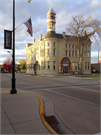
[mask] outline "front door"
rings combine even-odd
[[[68,73],[68,67],[66,66],[64,67],[63,68],[63,73]]]

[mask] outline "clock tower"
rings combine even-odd
[[[49,12],[47,14],[47,32],[50,31],[54,31],[55,33],[55,29],[56,17],[55,18],[56,14],[52,8],[50,8]]]

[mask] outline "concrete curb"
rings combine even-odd
[[[46,120],[47,117],[51,117],[54,116],[57,122],[57,127],[54,129],[59,130],[59,134],[62,134],[60,133],[65,134],[75,134],[71,131],[69,131],[71,130],[67,128],[58,117],[55,112],[54,107],[54,106],[51,100],[44,96],[36,93],[35,92],[33,93],[27,91],[23,91],[26,92],[35,96],[40,100],[40,108],[39,112],[43,123],[52,134],[58,134],[57,131],[56,131],[50,126]]]
[[[57,127],[59,130],[59,132],[58,130],[59,134],[74,134],[71,130],[67,128],[57,115],[55,112],[54,107],[54,105],[52,101],[48,98],[42,95],[38,94],[34,92],[36,94],[40,97],[42,98],[40,99],[42,99],[44,104],[44,108],[45,116],[47,117],[54,116],[56,120],[58,123],[57,122]]]
[[[23,91],[30,94],[31,94],[35,96],[39,99],[40,103],[40,106],[39,111],[41,119],[43,123],[52,134],[57,134],[58,135],[52,127],[47,123],[45,119],[44,106],[43,102],[41,98],[35,94],[27,91]]]

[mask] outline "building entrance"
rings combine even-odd
[[[61,69],[62,73],[69,73],[70,72],[70,68],[71,64],[69,58],[68,57],[64,57],[63,59],[62,57],[61,64]]]
[[[68,73],[68,67],[66,66],[64,67],[63,68],[63,73]]]

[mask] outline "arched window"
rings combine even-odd
[[[66,58],[65,60],[64,58],[63,63],[65,63],[69,64],[69,62]]]

